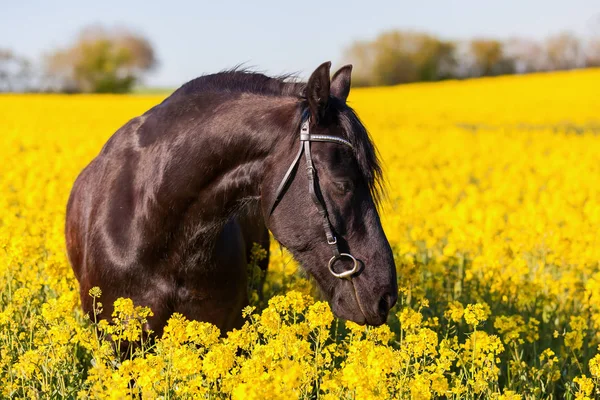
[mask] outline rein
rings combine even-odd
[[[358,271],[359,265],[357,260],[350,253],[340,253],[337,242],[327,211],[324,201],[320,197],[318,193],[319,188],[316,178],[316,170],[312,159],[311,148],[311,142],[329,142],[348,146],[353,149],[352,144],[345,139],[339,137],[327,135],[314,135],[310,133],[310,117],[307,110],[302,114],[302,121],[300,131],[300,147],[295,157],[283,178],[277,189],[275,197],[269,213],[270,217],[285,194],[287,186],[291,181],[292,174],[298,165],[303,153],[305,154],[306,164],[309,186],[309,192],[312,200],[322,218],[322,222],[327,242],[332,247],[333,255],[329,261],[328,267],[332,275],[341,279],[350,278]],[[338,273],[333,270],[333,266],[338,259],[347,258],[353,261],[353,265],[352,269]]]

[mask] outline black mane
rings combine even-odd
[[[367,183],[372,196],[376,204],[379,205],[380,201],[385,194],[382,169],[380,163],[377,150],[371,140],[368,131],[352,108],[344,104],[338,112],[338,120],[348,139],[353,146],[355,155],[358,165],[361,174]]]
[[[202,92],[233,93],[248,93],[267,96],[304,97],[304,92],[306,87],[306,83],[299,82],[296,74],[288,74],[275,77],[269,77],[263,74],[245,69],[234,68],[213,74],[201,76],[186,83],[174,92],[171,96],[187,95]]]

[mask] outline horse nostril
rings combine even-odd
[[[386,294],[382,296],[379,302],[378,309],[380,315],[386,317],[390,309],[394,306],[397,300],[397,297],[390,293],[386,293]]]
[[[390,296],[386,294],[380,299],[378,307],[379,314],[382,316],[387,316],[388,313],[390,308],[389,298]]]
[[[387,295],[388,297],[388,301],[389,307],[390,309],[396,305],[398,298],[397,290]]]

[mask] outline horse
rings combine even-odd
[[[78,174],[67,202],[65,232],[68,257],[79,284],[82,309],[91,316],[94,311],[89,289],[100,286],[104,307],[98,318],[110,320],[114,301],[120,297],[131,298],[135,304],[150,307],[153,313],[144,328],[159,336],[172,313],[179,313],[189,319],[210,322],[224,332],[243,326],[242,309],[248,304],[247,269],[250,248],[254,242],[269,249],[269,230],[280,245],[286,248],[314,280],[336,317],[376,326],[385,323],[390,309],[396,302],[398,289],[393,254],[382,227],[378,210],[382,189],[382,173],[377,152],[363,123],[346,101],[350,92],[352,66],[347,64],[330,77],[331,62],[324,63],[314,70],[306,83],[286,76],[273,77],[239,68],[199,77],[186,83],[157,105],[126,123],[111,136],[94,159]],[[307,173],[299,173],[304,163]]]

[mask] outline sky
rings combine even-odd
[[[243,1],[123,0],[90,1],[86,0],[0,0],[0,48],[7,48],[38,62],[43,54],[71,43],[81,29],[87,25],[124,26],[144,35],[154,46],[159,62],[159,67],[145,78],[145,85],[156,87],[176,87],[198,76],[232,67],[241,63],[270,74],[298,73],[305,78],[323,61],[332,61],[334,70],[341,65],[343,52],[353,41],[372,39],[383,31],[393,29],[409,29],[430,32],[447,39],[462,39],[478,36],[501,38],[518,36],[541,39],[551,34],[569,30],[581,36],[600,31],[600,0],[434,0],[407,1],[403,0],[283,1],[247,0]]]

